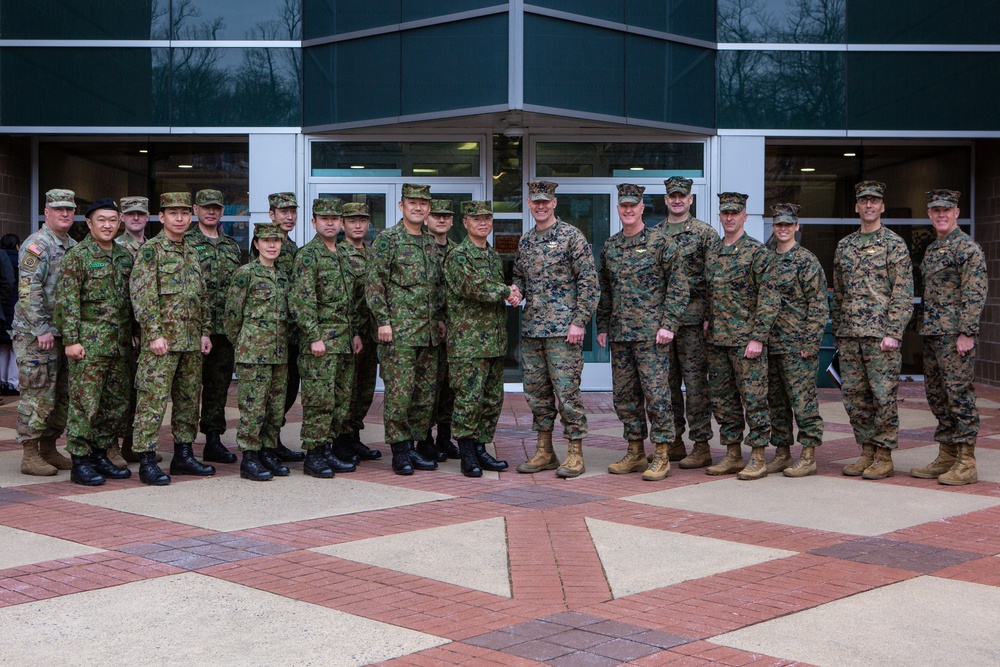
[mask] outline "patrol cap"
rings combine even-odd
[[[719,211],[744,211],[748,195],[736,192],[724,192],[718,194],[719,200]]]
[[[689,196],[694,180],[678,176],[674,176],[665,180],[664,183],[666,187],[666,194],[668,195],[676,193],[681,193]]]
[[[67,189],[53,189],[46,192],[46,207],[55,208],[76,208],[75,197],[75,192]]]
[[[493,211],[492,202],[488,200],[473,200],[471,201],[465,201],[461,204],[463,215],[470,216],[493,215]]]
[[[880,198],[884,198],[884,192],[886,188],[886,184],[878,181],[870,180],[860,182],[855,185],[855,193],[856,199],[867,196],[871,196]]]
[[[192,208],[191,197],[190,192],[169,192],[160,194],[160,209],[175,207]]]
[[[204,189],[197,192],[195,198],[195,204],[202,206],[216,205],[224,207],[224,201],[222,192],[215,189]]]
[[[342,202],[338,199],[328,199],[318,198],[313,200],[312,211],[313,215],[332,216],[342,216]]]
[[[451,200],[432,199],[430,213],[445,215],[453,215],[454,213]]]
[[[404,183],[401,190],[401,198],[422,199],[432,201],[429,185],[425,185]]]
[[[343,205],[342,212],[342,216],[346,218],[349,217],[370,217],[369,207],[366,203],[358,202],[348,202]]]
[[[781,203],[771,206],[772,214],[772,223],[776,225],[779,224],[788,224],[793,225],[798,223],[798,213],[801,207],[797,204],[791,203]]]
[[[147,214],[149,213],[148,202],[148,198],[137,196],[132,196],[128,197],[123,197],[120,201],[120,208],[122,213],[136,212],[137,211]]]
[[[937,207],[952,208],[958,207],[958,203],[962,192],[945,189],[934,189],[927,192],[928,200],[927,208]]]
[[[528,199],[531,201],[545,200],[550,201],[556,198],[555,191],[559,184],[549,181],[534,181],[528,183],[529,192]]]
[[[274,209],[287,208],[297,208],[298,206],[296,196],[294,192],[281,192],[277,193],[273,193],[268,196],[269,207]]]
[[[643,194],[645,187],[627,183],[617,185],[618,195],[618,204],[624,204],[628,203],[637,204],[642,201]]]
[[[94,201],[87,209],[85,215],[86,218],[90,218],[93,212],[97,210],[113,210],[117,212],[120,210],[112,198],[101,198]]]
[[[259,239],[283,239],[284,235],[279,224],[268,222],[266,223],[254,223],[254,238]]]

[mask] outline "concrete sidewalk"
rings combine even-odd
[[[678,470],[663,482],[643,482],[638,475],[608,475],[606,465],[619,459],[625,447],[609,394],[584,394],[592,433],[585,445],[586,474],[570,481],[544,474],[487,473],[480,480],[462,477],[456,460],[406,478],[392,474],[385,445],[382,459],[328,481],[306,477],[296,463],[291,476],[259,484],[239,479],[238,465],[220,465],[214,478],[176,478],[169,488],[145,487],[135,477],[91,489],[70,483],[67,472],[43,479],[19,475],[20,450],[13,438],[17,403],[0,406],[0,665],[74,665],[582,665],[997,665],[1000,652],[1000,389],[979,387],[982,428],[977,452],[980,484],[955,488],[907,476],[909,468],[934,459],[933,423],[920,383],[903,383],[900,393],[901,442],[894,456],[897,475],[882,482],[843,477],[839,469],[859,454],[837,390],[820,390],[827,434],[817,456],[820,475],[797,480],[775,475],[753,483],[707,476],[703,470]],[[530,415],[522,395],[508,394],[496,441],[497,454],[513,468],[535,450]],[[370,444],[382,442],[380,395],[361,437]],[[287,445],[297,447],[300,415],[296,406],[282,435]],[[234,443],[237,412],[230,407],[226,444]],[[164,428],[159,443],[168,462],[172,440]]]

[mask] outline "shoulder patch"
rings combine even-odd
[[[32,244],[27,245],[26,250],[40,257],[42,255],[43,251],[42,247],[35,243],[30,243]]]
[[[390,243],[388,239],[380,235],[380,236],[376,245],[377,249],[381,251],[385,251],[389,249]]]
[[[314,259],[311,253],[305,252],[307,253],[302,253],[301,264],[304,266],[309,266],[313,263]]]
[[[153,259],[155,253],[152,248],[147,247],[142,249],[142,256],[144,260],[149,261]]]
[[[32,270],[38,265],[39,261],[38,256],[31,254],[25,253],[20,263],[20,268],[28,270]]]
[[[241,272],[236,275],[235,280],[236,285],[241,288],[247,286],[249,281],[247,276],[245,272]]]
[[[455,261],[456,261],[461,264],[466,264],[468,260],[467,259],[466,255],[463,253],[455,253]]]

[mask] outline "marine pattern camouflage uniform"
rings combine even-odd
[[[833,329],[838,341],[844,403],[858,444],[894,449],[898,443],[897,393],[901,366],[901,349],[881,351],[880,344],[884,336],[901,340],[912,313],[913,277],[911,259],[903,239],[882,225],[877,231],[867,235],[857,231],[840,240],[834,258],[834,284]]]
[[[436,379],[437,393],[433,413],[432,423],[440,425],[452,425],[456,396],[454,389],[450,386],[449,377],[449,364],[448,349],[447,345],[442,345],[439,351],[438,366]],[[442,266],[448,254],[458,245],[453,240],[449,239],[445,245],[438,244],[438,249],[441,254]],[[446,306],[446,311],[451,306],[449,301]],[[450,316],[446,312],[446,317]]]
[[[338,244],[338,252],[342,252],[346,255],[353,278],[357,287],[355,302],[357,310],[358,333],[361,337],[363,346],[362,352],[354,357],[354,382],[349,406],[347,427],[349,431],[364,430],[364,421],[373,401],[376,384],[378,361],[378,341],[371,313],[364,296],[365,272],[369,247],[356,248],[345,240]]]

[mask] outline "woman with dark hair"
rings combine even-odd
[[[0,237],[0,250],[5,256],[11,268],[12,276],[6,296],[2,303],[3,325],[0,329],[0,395],[19,395],[18,370],[10,336],[12,322],[14,314],[14,308],[18,298],[18,252],[20,245],[20,238],[15,234],[9,233]]]

